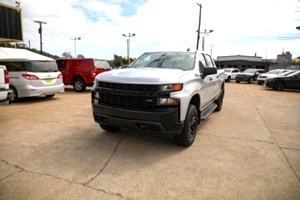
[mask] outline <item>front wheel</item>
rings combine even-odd
[[[82,79],[78,78],[74,80],[73,85],[73,89],[77,92],[84,92],[86,89],[86,85]]]
[[[174,138],[175,142],[179,145],[184,147],[188,147],[192,145],[195,139],[197,133],[198,121],[198,115],[197,108],[193,104],[189,105],[183,129],[179,135],[175,135]]]
[[[227,82],[230,82],[231,78],[229,75],[225,81]]]
[[[236,80],[236,83],[240,83],[240,81]]]
[[[252,84],[254,80],[252,79],[254,78],[250,78],[248,82],[250,84]]]
[[[273,87],[274,90],[280,91],[284,90],[285,86],[283,82],[276,82]]]
[[[119,127],[111,126],[104,125],[100,124],[100,127],[104,130],[110,132],[115,132],[120,130],[120,128]]]

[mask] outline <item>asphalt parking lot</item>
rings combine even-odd
[[[90,91],[76,93],[70,88],[51,99],[41,98],[31,98],[9,105],[0,105],[0,199],[6,200],[15,199],[123,199],[277,199],[300,200],[300,91],[289,91],[277,92],[255,84],[238,84],[231,82],[226,84],[224,103],[222,111],[214,113],[199,125],[195,142],[189,149],[174,145],[171,137],[163,135],[144,133],[125,130],[114,133],[105,132],[93,121],[90,102]]]

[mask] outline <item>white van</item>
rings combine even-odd
[[[51,58],[23,49],[6,48],[0,47],[0,65],[5,65],[9,73],[9,79],[10,81],[9,86],[12,91],[9,97],[9,101],[15,101],[19,98],[27,97],[40,96],[53,97],[56,93],[60,92],[64,92],[64,86],[61,73],[58,69],[58,67],[55,60]]]

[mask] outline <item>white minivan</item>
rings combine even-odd
[[[64,86],[61,73],[58,69],[58,67],[55,60],[51,58],[23,49],[6,48],[0,47],[0,65],[5,65],[9,73],[9,78],[10,82],[9,85],[12,91],[9,96],[9,101],[15,101],[19,98],[28,97],[38,96],[53,97],[56,93],[60,92],[64,92]]]

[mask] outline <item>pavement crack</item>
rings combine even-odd
[[[279,147],[282,149],[291,150],[300,151],[300,149],[298,148],[291,148],[283,147]]]
[[[118,148],[122,141],[126,138],[127,134],[124,134],[118,142],[114,149],[114,150],[111,155],[105,163],[104,165],[96,175],[88,181],[84,183],[83,184],[83,185],[88,186],[89,184],[90,183],[104,171],[109,163],[116,153]]]
[[[0,179],[0,182],[13,175],[16,173],[18,173],[26,170],[23,169],[23,168],[17,165],[13,165],[8,162],[8,161],[1,159],[0,160],[1,161],[5,163],[9,166],[15,168],[19,169],[18,170],[12,173],[11,173],[4,177]]]

